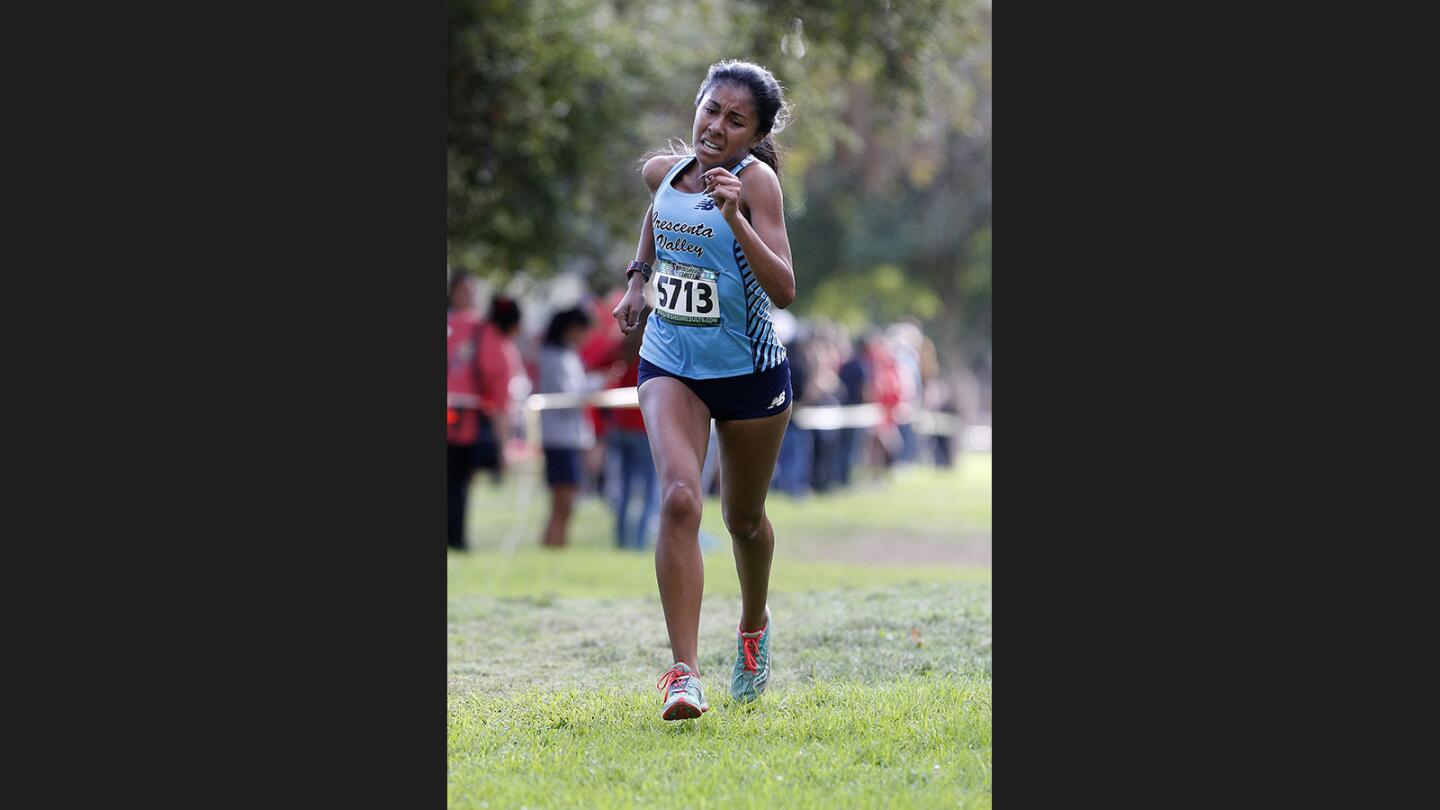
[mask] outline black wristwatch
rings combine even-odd
[[[652,269],[650,265],[643,261],[636,260],[629,262],[626,272],[626,280],[629,281],[632,274],[637,271],[641,272],[645,282],[648,283],[652,274]]]

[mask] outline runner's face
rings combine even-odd
[[[759,141],[758,132],[759,121],[753,97],[749,89],[729,82],[721,82],[712,87],[697,107],[692,142],[700,164],[707,167],[727,166],[739,160]]]

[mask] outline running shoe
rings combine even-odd
[[[665,695],[661,715],[666,721],[697,718],[710,707],[704,697],[699,678],[685,663],[676,662],[662,677],[655,687]]]
[[[765,613],[765,624],[759,631],[745,632],[737,628],[737,658],[733,669],[730,692],[734,699],[741,702],[755,701],[765,689],[771,672],[770,649],[770,612],[767,605]]]

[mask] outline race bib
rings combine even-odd
[[[655,270],[654,278],[657,296],[656,311],[661,318],[673,324],[692,326],[718,326],[720,321],[718,274],[715,270],[661,260]]]

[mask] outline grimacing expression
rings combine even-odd
[[[748,88],[731,82],[720,82],[710,89],[697,107],[692,140],[696,154],[702,164],[711,167],[729,165],[742,157],[762,139],[758,134],[759,120],[753,96]]]

